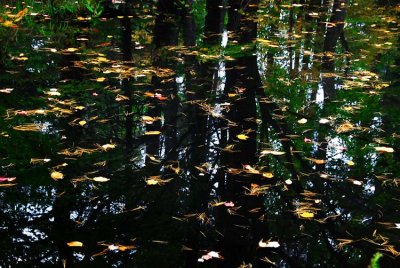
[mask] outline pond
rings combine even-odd
[[[400,68],[399,3],[380,0],[288,1],[253,0],[243,1],[213,0],[71,1],[2,1],[0,21],[0,236],[0,267],[342,267],[400,267]]]

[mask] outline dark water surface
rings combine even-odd
[[[0,267],[270,267],[365,267],[378,260],[381,267],[400,267],[400,159],[399,7],[393,2],[363,0],[357,1],[217,1],[159,1],[109,4],[100,16],[36,13],[31,9],[19,20],[3,14],[0,32]],[[22,7],[2,9],[15,15]]]

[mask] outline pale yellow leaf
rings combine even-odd
[[[95,177],[91,180],[98,182],[106,182],[110,180],[111,179],[105,178],[107,177],[97,176],[99,177]]]
[[[299,124],[303,124],[307,123],[307,119],[305,118],[303,118],[297,121]]]

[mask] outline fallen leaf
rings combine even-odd
[[[114,144],[105,144],[101,146],[103,150],[107,151],[108,150],[113,149],[117,146]]]
[[[260,246],[258,247],[267,248],[265,247],[270,248],[276,248],[280,247],[280,246],[279,242],[275,241],[271,241],[263,242],[263,240],[260,240],[258,245]]]
[[[276,151],[270,150],[263,150],[262,152],[261,150],[261,155],[266,155],[270,154],[278,156],[281,155],[285,154],[285,152]]]
[[[327,124],[331,121],[330,120],[325,118],[321,118],[319,121],[320,124]]]
[[[95,177],[91,180],[98,182],[106,182],[110,180],[110,179],[100,176],[96,177]]]
[[[270,172],[265,172],[261,174],[264,176],[262,177],[268,178],[272,178],[275,176]]]
[[[303,124],[307,123],[307,119],[305,118],[303,118],[297,121],[299,124]]]
[[[314,213],[310,212],[302,212],[304,213],[300,213],[299,216],[303,218],[313,218],[314,217]]]
[[[250,137],[249,136],[242,134],[240,134],[236,136],[238,139],[242,140],[246,140]]]
[[[63,179],[64,177],[64,176],[61,172],[53,171],[50,176],[51,176],[52,179],[56,180]]]
[[[82,120],[77,123],[81,126],[83,126],[87,124],[88,123],[84,120]]]
[[[162,133],[159,131],[148,131],[143,134],[145,135],[158,135]]]
[[[73,242],[69,242],[66,244],[70,247],[82,247],[83,245],[83,243],[79,241],[71,241]]]
[[[104,77],[100,77],[95,80],[98,82],[103,82],[107,79]]]
[[[394,151],[394,149],[390,147],[374,147],[375,150],[382,153],[393,153]]]
[[[355,164],[352,160],[348,160],[350,161],[347,161],[347,165],[350,166],[354,166]]]
[[[293,183],[292,180],[288,179],[284,181],[286,182],[285,183],[289,185],[291,185]]]

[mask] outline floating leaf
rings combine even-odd
[[[114,144],[105,144],[101,146],[102,149],[106,151],[112,149],[113,149],[117,146]]]
[[[64,176],[61,172],[53,171],[50,175],[52,179],[56,180],[63,179],[64,177]]]
[[[69,52],[74,52],[78,50],[77,48],[67,48],[66,51]]]
[[[342,124],[336,128],[336,132],[341,133],[351,131],[356,128],[351,124],[352,123],[347,122]]]
[[[390,147],[374,147],[374,148],[377,152],[384,153],[393,153],[394,151],[394,149]]]
[[[300,213],[299,216],[303,218],[313,218],[314,217],[314,213],[310,212],[302,212],[304,213]]]
[[[331,121],[330,120],[325,118],[321,118],[319,121],[320,124],[327,124]]]
[[[278,156],[285,154],[285,152],[276,151],[270,150],[263,150],[262,152],[261,150],[261,155],[266,155],[270,154]]]
[[[95,177],[91,180],[98,182],[106,182],[110,180],[111,179],[105,178],[107,177],[97,176],[99,177]]]
[[[267,248],[276,248],[280,247],[280,246],[279,242],[275,241],[271,241],[263,242],[263,240],[260,240],[258,245],[260,246],[258,247]]]
[[[262,177],[268,178],[272,178],[275,176],[270,172],[265,172],[261,174],[264,176]]]
[[[73,242],[69,242],[66,244],[70,247],[82,247],[83,245],[83,243],[79,241],[71,241]]]
[[[147,180],[146,181],[147,185],[158,185],[159,183],[159,181],[154,179],[149,179]]]
[[[326,161],[322,159],[306,158],[309,160],[313,162],[314,163],[320,165],[318,164],[322,164],[326,163]]]
[[[242,134],[240,134],[236,136],[238,139],[242,140],[246,140],[250,137],[249,136]]]
[[[143,134],[145,135],[158,135],[162,133],[159,131],[148,131]]]
[[[348,160],[350,161],[347,161],[347,165],[350,166],[354,166],[355,164],[352,160]]]
[[[303,124],[307,123],[307,119],[305,118],[303,118],[297,121],[299,124]]]

